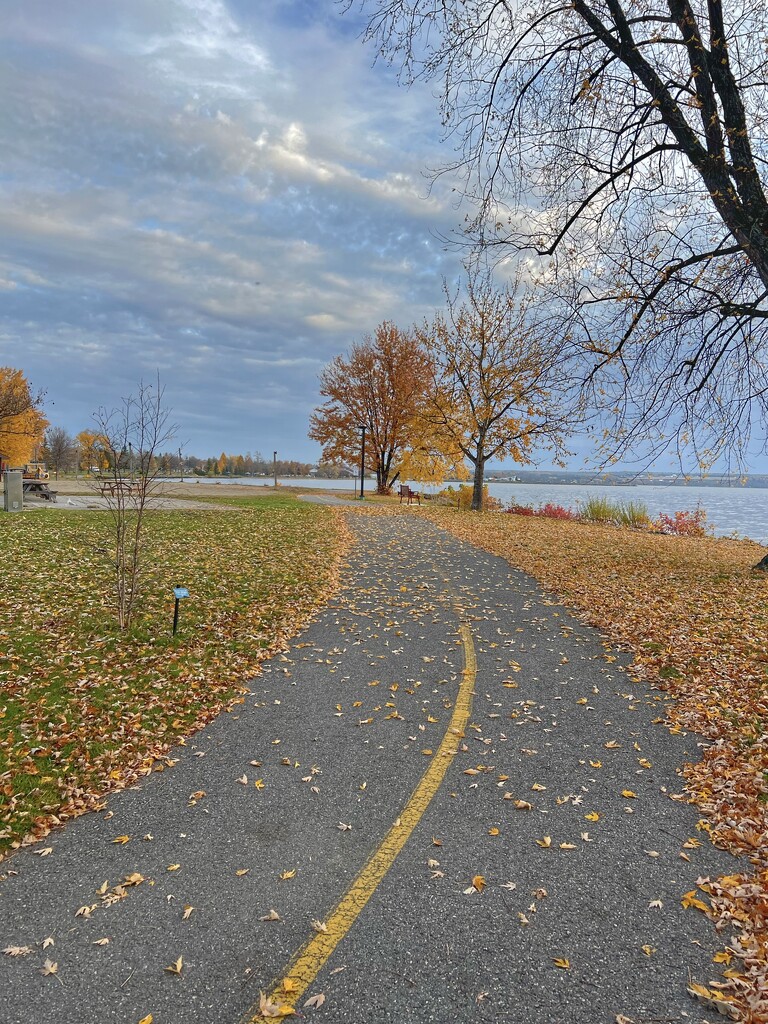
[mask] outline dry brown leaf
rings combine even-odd
[[[291,1015],[295,1013],[294,1009],[286,1004],[276,1003],[272,1001],[262,992],[260,992],[259,1009],[262,1016],[266,1018],[277,1018]]]
[[[183,960],[181,955],[174,963],[164,968],[165,971],[176,975],[182,974]]]

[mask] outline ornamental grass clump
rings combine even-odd
[[[611,524],[617,522],[618,512],[617,503],[607,498],[599,496],[592,496],[587,499],[579,501],[579,516],[582,521],[603,524]]]
[[[652,526],[647,507],[644,503],[630,500],[616,503],[616,517],[615,522],[620,526],[636,529],[646,529]]]

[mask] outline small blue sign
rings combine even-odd
[[[174,595],[176,600],[190,597],[188,588],[178,586],[174,588]]]

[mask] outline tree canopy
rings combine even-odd
[[[447,308],[416,333],[431,356],[433,374],[428,398],[420,417],[426,426],[424,435],[433,438],[439,453],[455,465],[465,459],[473,466],[473,510],[482,509],[484,472],[488,460],[510,458],[518,464],[531,464],[534,454],[544,449],[553,450],[556,458],[562,454],[566,423],[563,407],[552,392],[558,363],[558,341],[537,332],[531,315],[531,296],[518,296],[513,288],[498,290],[488,275],[470,274],[464,301],[447,294]]]
[[[768,411],[765,351],[768,311],[768,208],[765,115],[768,105],[768,57],[764,0],[532,0],[525,4],[491,0],[365,0],[371,14],[368,34],[385,57],[402,65],[405,78],[440,80],[443,124],[458,153],[451,166],[464,174],[464,192],[477,206],[470,234],[481,248],[529,253],[528,268],[561,312],[574,361],[591,394],[613,418],[612,441],[617,452],[644,433],[663,446],[674,435],[683,446],[690,442],[704,466],[725,451],[742,454],[755,408],[764,419]]]
[[[320,394],[328,399],[311,415],[309,437],[323,445],[322,456],[324,461],[357,466],[361,457],[362,426],[366,429],[366,470],[375,473],[378,493],[388,493],[402,473],[409,450],[416,444],[416,416],[424,401],[426,385],[430,377],[429,356],[412,332],[402,330],[390,322],[385,321],[376,328],[374,335],[352,346],[348,357],[336,356],[322,372]]]
[[[0,367],[0,454],[11,466],[17,466],[30,461],[36,446],[42,444],[45,429],[48,424],[40,409],[42,402],[42,395],[33,395],[28,382],[22,371],[9,367]]]

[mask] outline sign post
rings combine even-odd
[[[175,605],[174,609],[173,630],[173,635],[175,635],[177,631],[179,612],[179,606],[180,600],[191,597],[190,596],[188,588],[176,585],[174,589]]]

